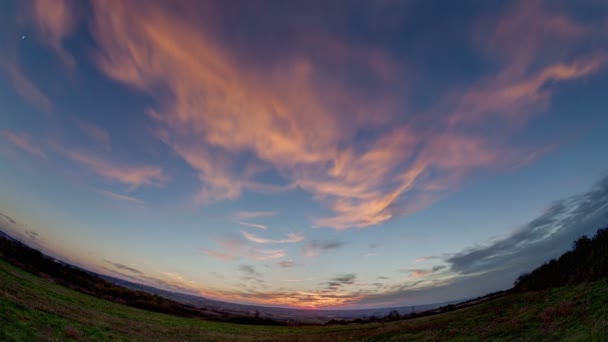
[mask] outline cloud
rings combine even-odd
[[[281,249],[275,249],[271,250],[263,249],[251,248],[247,250],[245,255],[250,258],[257,260],[269,260],[281,258],[287,255],[285,251]]]
[[[47,45],[54,50],[68,68],[73,68],[75,63],[74,59],[64,47],[64,41],[74,30],[77,24],[74,9],[74,2],[66,0],[59,0],[51,2],[43,0],[33,0],[33,6],[30,7],[36,28],[41,42]]]
[[[207,255],[220,260],[228,261],[243,258],[245,258],[262,261],[282,258],[288,254],[282,249],[265,249],[248,246],[240,239],[224,239],[216,242],[221,249],[221,252],[213,249],[205,249],[201,251]]]
[[[295,233],[290,233],[287,235],[287,239],[274,240],[261,238],[252,233],[242,231],[243,236],[248,240],[256,243],[265,244],[274,244],[295,243],[300,242],[304,240],[304,238],[302,235]]]
[[[436,302],[458,298],[469,298],[511,287],[515,279],[521,274],[530,271],[552,258],[557,257],[569,249],[574,241],[581,236],[593,234],[607,223],[606,214],[608,210],[608,175],[593,185],[591,189],[583,194],[570,197],[557,201],[538,216],[507,237],[492,241],[487,244],[470,248],[443,258],[448,268],[437,269],[442,265],[436,266],[431,270],[420,270],[425,272],[434,271],[439,275],[417,281],[398,284],[385,291],[369,294],[357,302],[358,305],[369,305],[390,301],[396,305],[411,304],[408,300],[414,299],[417,303]]]
[[[8,75],[17,94],[34,106],[36,108],[40,110],[44,113],[50,113],[53,107],[52,103],[45,93],[31,81],[21,69],[18,63],[12,62],[6,62],[4,66]]]
[[[107,131],[99,127],[81,120],[77,120],[77,124],[85,135],[92,140],[103,149],[107,151],[111,151],[111,145],[112,139]]]
[[[281,268],[288,268],[297,267],[295,266],[299,265],[292,260],[284,260],[277,263]]]
[[[445,269],[448,267],[445,265],[437,265],[432,268],[432,273],[437,272],[443,269]]]
[[[244,226],[260,229],[265,230],[268,228],[266,225],[253,223],[241,221],[236,221],[236,223],[237,223]]]
[[[263,217],[270,217],[278,215],[278,212],[274,211],[239,211],[234,214],[233,217],[238,220],[244,220]]]
[[[328,290],[335,291],[345,285],[351,285],[355,283],[356,278],[356,274],[355,274],[349,273],[351,274],[345,274],[336,276],[332,278],[326,283],[327,287]]]
[[[224,253],[217,251],[209,249],[205,249],[204,248],[203,253],[207,255],[221,260],[228,261],[235,259],[235,256]]]
[[[240,264],[238,270],[248,275],[253,276],[260,277],[261,275],[260,273],[256,271],[254,267],[251,265],[242,264],[241,266]]]
[[[127,271],[133,274],[139,275],[143,275],[143,272],[137,269],[118,263],[107,260],[104,261],[114,268],[118,270],[122,270]]]
[[[104,178],[111,181],[121,183],[129,186],[129,190],[132,191],[143,185],[163,186],[170,179],[163,171],[161,167],[149,165],[129,165],[110,162],[95,156],[89,153],[85,153],[78,151],[61,148],[59,148],[62,153],[72,160],[88,167],[91,171]]]
[[[3,136],[12,143],[16,146],[34,156],[42,158],[47,158],[46,154],[40,149],[34,145],[31,141],[31,137],[27,134],[23,132],[16,133],[5,130],[0,132],[2,136]]]
[[[337,249],[343,246],[345,243],[338,241],[319,241],[315,240],[310,242],[303,246],[301,250],[304,255],[310,257],[319,255],[325,252]]]
[[[377,277],[376,279],[382,280],[391,279],[389,277],[381,276]]]
[[[606,221],[606,212],[608,212],[608,177],[604,177],[587,193],[558,201],[549,207],[542,215],[531,221],[506,238],[494,242],[485,246],[472,248],[453,255],[445,259],[452,271],[462,274],[469,274],[502,269],[517,268],[521,269],[527,267],[535,266],[564,251],[574,240],[582,235],[589,234],[600,228]]]
[[[162,277],[153,276],[143,273],[137,273],[138,270],[130,267],[122,270],[127,272],[122,272],[120,267],[106,268],[104,266],[104,269],[120,277],[134,282],[157,287],[168,290],[191,294],[200,294],[200,284],[190,280],[179,274],[171,272],[159,272],[164,276]]]
[[[412,277],[416,278],[420,278],[425,277],[431,274],[431,272],[426,270],[418,269],[414,269],[416,270],[409,270],[408,272]]]
[[[2,217],[9,221],[11,224],[16,225],[17,223],[13,218],[5,214],[0,212],[0,217]]]
[[[436,256],[424,256],[415,259],[416,262],[424,262],[430,260],[436,259],[440,259],[442,257]]]
[[[478,170],[506,169],[528,158],[528,151],[511,150],[500,144],[490,144],[487,137],[471,135],[449,125],[459,114],[447,109],[434,127],[423,129],[424,123],[404,109],[404,92],[395,93],[394,89],[407,89],[402,67],[393,61],[388,52],[368,46],[358,46],[331,34],[313,39],[295,36],[290,41],[302,39],[304,48],[286,52],[274,63],[243,62],[239,53],[213,34],[213,21],[201,27],[200,20],[178,6],[171,11],[159,4],[136,5],[132,2],[99,2],[93,4],[93,31],[100,49],[97,55],[98,66],[107,76],[160,100],[159,105],[149,109],[150,116],[157,123],[160,138],[197,172],[200,183],[197,202],[237,199],[245,191],[284,191],[298,187],[329,208],[333,214],[327,217],[313,218],[315,226],[343,229],[368,227],[424,208],[459,186],[460,182]],[[496,108],[482,105],[476,92],[487,88],[494,91],[486,95],[498,101],[502,112],[512,107],[511,95],[525,88],[540,92],[549,81],[579,77],[597,71],[586,59],[573,66],[562,63],[539,73],[529,73],[514,82],[478,86],[463,96],[461,109],[483,114]],[[362,90],[348,82],[348,71],[341,77],[330,78],[336,64],[363,74],[369,82]],[[270,168],[282,176],[284,183],[268,184],[259,181],[260,170]],[[361,132],[369,132],[367,139],[357,140]]]
[[[256,223],[242,221],[244,220],[248,220],[257,218],[270,217],[278,215],[278,212],[274,211],[238,211],[232,215],[232,216],[236,223],[245,226],[265,230],[269,227],[267,225]]]
[[[37,240],[39,236],[39,233],[36,232],[28,229],[27,228],[24,232],[28,239],[33,240]]]
[[[93,188],[94,191],[108,197],[124,201],[132,202],[140,204],[141,204],[145,203],[143,201],[134,197],[129,196],[112,192],[104,190]]]

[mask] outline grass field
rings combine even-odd
[[[178,317],[145,311],[103,300],[68,289],[26,272],[0,260],[0,341],[61,341],[65,340],[100,341],[113,340],[174,341],[344,341],[461,340],[524,340],[553,341],[557,340],[608,341],[608,280],[540,292],[510,295],[474,306],[443,314],[403,321],[340,326],[287,327],[241,325]]]

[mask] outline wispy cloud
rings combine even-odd
[[[590,41],[598,29],[592,21],[582,23],[551,7],[547,1],[513,1],[501,14],[482,20],[472,38],[474,47],[493,67],[470,85],[458,85],[446,95],[437,95],[433,125],[404,104],[409,96],[406,63],[396,63],[389,50],[357,44],[333,32],[312,37],[292,33],[292,44],[279,54],[275,63],[245,63],[239,57],[243,52],[215,36],[212,20],[204,26],[193,13],[208,13],[210,4],[192,4],[195,8],[176,6],[170,10],[157,2],[140,6],[132,2],[95,2],[91,5],[91,25],[98,49],[95,60],[100,70],[111,78],[161,100],[148,110],[160,138],[197,173],[200,186],[195,199],[198,203],[239,198],[244,191],[271,192],[301,189],[332,211],[327,217],[312,217],[315,226],[339,229],[364,228],[422,209],[457,188],[473,174],[482,171],[493,173],[520,165],[538,154],[536,149],[512,145],[511,138],[524,121],[547,108],[558,88],[556,84],[588,77],[601,71],[606,65],[607,55],[598,48],[580,49],[581,43]],[[38,0],[33,7],[33,20],[41,37],[65,60],[70,59],[63,42],[77,26],[75,3],[63,1],[50,8],[46,1]],[[356,86],[346,77],[329,77],[337,63],[366,77],[366,86]],[[493,139],[492,133],[482,134],[491,120],[505,122],[499,139]],[[260,174],[269,168],[281,175],[282,183],[264,183]],[[246,222],[254,216],[245,216],[235,221],[259,228],[266,225]],[[363,131],[368,132],[365,139],[357,139]]]
[[[312,257],[313,256],[317,256],[325,252],[335,250],[343,246],[345,244],[340,241],[320,241],[314,240],[316,241],[311,241],[303,246],[301,252],[306,256]]]
[[[604,177],[587,193],[558,201],[548,208],[542,215],[531,221],[506,238],[495,241],[487,245],[472,248],[450,256],[445,259],[452,271],[463,274],[486,272],[501,269],[522,267],[522,265],[536,265],[548,259],[566,248],[577,238],[581,235],[591,233],[600,228],[606,221],[605,215],[608,210],[608,177]]]
[[[277,263],[280,267],[285,268],[291,268],[296,266],[299,265],[292,260],[284,260]]]
[[[15,90],[20,96],[36,108],[47,114],[52,112],[53,107],[52,102],[44,92],[30,80],[20,67],[18,63],[6,62],[4,66]]]
[[[214,250],[210,249],[204,249],[203,252],[204,254],[221,260],[228,261],[232,260],[236,258],[236,256],[231,255]]]
[[[124,201],[132,202],[140,204],[144,203],[142,200],[126,195],[116,193],[100,189],[93,188],[94,191],[105,196],[116,199]]]
[[[34,156],[42,158],[47,158],[46,154],[40,149],[31,142],[31,137],[27,134],[23,132],[18,133],[4,130],[0,132],[1,135],[12,143],[19,148],[25,151]]]
[[[278,211],[238,211],[232,215],[232,219],[238,224],[245,226],[264,230],[268,229],[268,226],[263,224],[258,223],[248,222],[249,220],[259,218],[270,217],[278,215]]]
[[[143,275],[143,272],[135,268],[131,267],[125,265],[120,263],[114,262],[107,260],[104,261],[114,268],[118,270],[122,270],[127,271],[134,274]]]
[[[248,240],[256,243],[265,244],[276,244],[291,243],[295,243],[300,242],[304,240],[304,236],[296,233],[289,233],[286,239],[282,239],[276,240],[261,238],[254,234],[248,232],[242,231],[243,236]]]
[[[286,251],[282,249],[265,249],[248,246],[245,242],[239,239],[223,239],[216,242],[221,249],[221,252],[213,249],[205,249],[201,251],[205,254],[220,260],[228,261],[243,258],[245,258],[262,261],[268,260],[279,259],[287,255]]]
[[[77,120],[77,123],[82,132],[90,139],[98,145],[103,149],[107,151],[111,151],[111,144],[112,140],[109,133],[104,129],[90,123],[85,122],[81,120]]]
[[[163,171],[161,167],[148,165],[131,165],[112,162],[102,159],[92,154],[63,148],[58,150],[70,159],[86,166],[94,173],[108,180],[124,184],[129,186],[129,190],[132,191],[143,185],[163,186],[170,179]]]
[[[34,0],[33,5],[29,8],[32,12],[38,35],[40,36],[40,41],[52,48],[68,68],[72,69],[75,63],[74,59],[70,53],[64,48],[64,40],[72,33],[76,26],[77,17],[74,12],[73,3],[66,0],[61,0],[50,2],[43,0]]]
[[[233,215],[235,219],[240,220],[246,220],[255,218],[266,217],[270,217],[278,215],[278,211],[240,211],[238,212],[237,212]]]
[[[351,285],[355,283],[356,278],[356,274],[351,273],[349,274],[345,274],[336,276],[332,278],[326,283],[327,287],[328,290],[335,291],[342,287],[346,285]]]
[[[145,92],[154,93],[160,83],[167,92],[166,102],[150,111],[164,133],[163,140],[198,173],[201,186],[199,197],[201,201],[237,199],[244,190],[276,186],[256,183],[256,162],[271,165],[287,178],[287,189],[294,185],[310,193],[334,212],[335,216],[315,219],[316,225],[344,229],[370,226],[427,206],[446,192],[457,187],[459,181],[478,168],[494,168],[499,161],[516,162],[520,155],[506,161],[502,146],[491,146],[485,139],[445,130],[440,123],[433,134],[423,134],[413,124],[397,123],[396,128],[354,148],[352,139],[360,129],[377,130],[400,117],[400,97],[392,97],[390,92],[379,98],[369,96],[348,85],[326,77],[323,63],[312,63],[316,59],[301,55],[296,58],[286,58],[272,70],[246,69],[237,63],[232,51],[211,38],[204,30],[196,29],[188,17],[161,10],[152,5],[143,9],[125,2],[94,4],[96,36],[101,50],[98,56],[99,67],[110,77]],[[366,72],[372,83],[385,88],[390,84],[386,76],[400,72],[388,55],[372,50],[362,55],[357,46],[349,46],[330,37],[325,39],[340,47],[340,54],[326,54],[324,63],[331,64],[333,58]],[[243,170],[232,156],[244,151],[252,152],[254,156]],[[541,84],[555,76],[550,72],[534,83]]]
[[[254,266],[245,264],[240,264],[238,270],[246,274],[251,276],[255,276],[260,277],[261,275],[260,273],[255,270]]]
[[[236,221],[236,223],[237,223],[244,226],[265,230],[268,228],[266,225],[253,223],[241,221]]]

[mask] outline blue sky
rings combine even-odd
[[[156,286],[233,302],[312,308],[374,307],[419,304],[471,297],[510,286],[515,276],[566,250],[574,237],[592,232],[602,224],[601,210],[587,205],[587,199],[604,200],[608,117],[605,91],[608,87],[608,8],[603,1],[458,1],[341,1],[261,2],[143,1],[38,1],[1,3],[0,108],[0,223],[3,229],[56,256],[96,271]]]

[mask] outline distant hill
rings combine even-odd
[[[32,273],[54,281],[64,286],[98,297],[138,308],[181,316],[198,317],[215,320],[254,324],[272,324],[323,324],[331,320],[343,322],[387,316],[392,312],[398,312],[400,316],[413,313],[429,312],[443,306],[460,302],[455,301],[422,305],[387,308],[344,310],[305,310],[277,307],[240,304],[213,300],[203,297],[165,290],[89,271],[48,256],[0,231],[0,256],[12,263]]]

